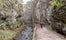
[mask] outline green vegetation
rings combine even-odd
[[[57,7],[59,8],[63,6],[64,5],[60,2],[56,0],[53,0],[52,4],[51,2],[52,7],[58,6]]]
[[[18,21],[19,18],[23,19],[20,17],[23,17],[23,12],[22,3],[18,2],[18,0],[0,0],[0,40],[11,40],[12,39],[14,35],[16,35],[18,31],[21,31],[16,29],[20,28],[21,28],[21,27],[23,23],[23,22]],[[15,34],[13,33],[16,32]],[[16,7],[16,5],[17,5],[17,6]],[[22,21],[22,20],[21,19],[21,21]]]
[[[11,39],[13,35],[13,31],[7,30],[0,30],[0,40],[10,40]]]
[[[52,13],[52,18],[53,20],[51,25],[53,30],[54,30],[61,33],[62,34],[66,35],[66,29],[65,31],[66,27],[66,4],[65,6],[66,1],[64,0],[63,1],[59,0],[55,6],[54,7]]]
[[[43,0],[38,1],[40,0],[38,0],[28,1],[27,4],[22,4],[20,0],[0,0],[0,40],[12,40],[12,39],[18,32],[22,31],[23,26],[22,28],[23,24],[25,24],[25,26],[30,25],[31,27],[34,26],[33,28],[36,26],[32,24],[38,23],[42,24],[41,25],[45,23],[46,25],[49,24],[51,25],[52,29],[58,32],[60,32],[66,35],[66,29],[65,31],[66,27],[66,1],[64,0],[65,1],[61,0],[63,1],[59,0],[53,0],[50,6],[49,1],[44,0],[46,1],[44,4]],[[24,11],[25,11],[23,14],[23,9],[24,7]],[[25,16],[24,15],[25,12]],[[50,7],[51,6],[53,7]]]

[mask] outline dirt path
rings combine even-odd
[[[46,28],[47,27],[40,28],[40,25],[36,25],[37,27],[36,36],[36,40],[66,40],[63,36],[55,32],[50,29]]]

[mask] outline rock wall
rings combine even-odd
[[[57,1],[61,4],[62,2],[62,6],[58,5],[61,7],[54,6],[52,14],[52,21],[51,25],[52,29],[62,34],[66,35],[66,3],[65,5],[66,1],[66,0],[59,0]]]
[[[23,7],[22,3],[18,0],[0,0],[0,29],[12,29],[18,27],[18,26],[19,24],[20,25],[22,21],[23,11]],[[17,25],[17,24],[18,24],[18,25]]]

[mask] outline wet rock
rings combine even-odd
[[[31,40],[32,33],[32,29],[31,26],[26,26],[24,30],[20,35],[15,38],[15,40]]]
[[[65,24],[63,29],[62,30],[66,37],[66,24]]]

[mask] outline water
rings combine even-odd
[[[32,28],[28,26],[27,25],[25,29],[17,38],[16,36],[15,40],[30,40],[32,35]]]
[[[47,9],[47,14],[46,12],[47,16],[47,19],[48,23],[51,23],[51,17],[52,11],[52,7],[49,5]]]

